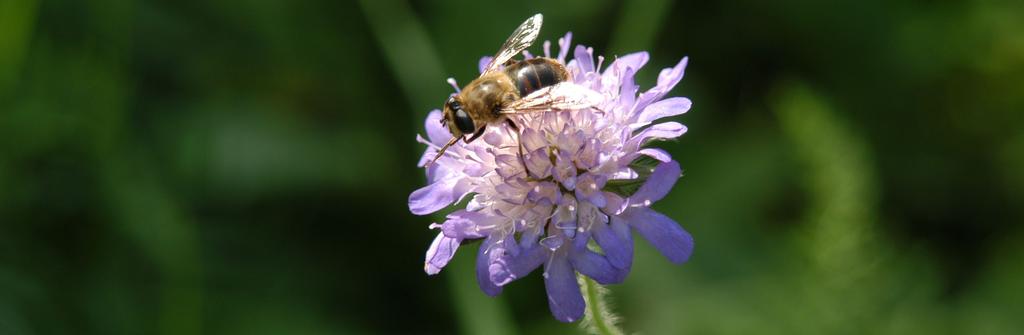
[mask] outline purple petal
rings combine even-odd
[[[562,230],[564,234],[570,237],[575,236],[575,231],[578,227],[577,225],[576,206],[578,205],[575,199],[570,196],[562,198],[558,206],[550,219],[553,226],[558,229]]]
[[[427,136],[431,143],[438,146],[443,146],[446,142],[450,140],[452,136],[449,130],[447,129],[441,124],[442,114],[439,110],[435,109],[429,113],[425,121],[425,129],[427,133]]]
[[[448,215],[446,220],[441,227],[444,234],[449,237],[461,239],[475,239],[484,237],[484,234],[490,233],[490,229],[485,229],[479,228],[493,226],[504,218],[466,210],[458,210]]]
[[[544,277],[550,310],[556,319],[563,322],[572,322],[581,318],[585,307],[585,303],[581,294],[573,268],[569,261],[565,251],[559,251],[550,261],[545,264],[545,272]]]
[[[562,184],[567,189],[571,191],[575,189],[577,178],[577,170],[575,165],[572,160],[572,156],[566,152],[560,152],[556,157],[554,169],[552,172],[554,179]]]
[[[559,38],[558,42],[559,44],[559,50],[558,61],[564,64],[566,63],[565,59],[568,53],[571,42],[572,36],[572,32],[567,32],[563,38]]]
[[[484,293],[490,296],[495,296],[501,293],[502,287],[497,285],[491,280],[489,268],[490,258],[486,251],[494,244],[494,238],[491,236],[484,240],[479,247],[476,263],[478,285]]]
[[[482,73],[486,70],[486,68],[490,63],[493,58],[492,56],[485,56],[480,59],[480,60],[478,64],[479,72]]]
[[[623,107],[631,110],[637,93],[639,89],[635,82],[635,75],[642,66],[647,63],[650,55],[646,52],[636,52],[617,58],[602,74],[602,81],[604,85],[613,87],[618,86],[620,90],[618,103]]]
[[[673,263],[683,263],[691,256],[693,248],[693,240],[691,235],[684,230],[674,221],[666,216],[645,207],[635,207],[623,213],[620,217],[626,221]]]
[[[632,68],[628,68],[624,70],[620,80],[620,89],[618,103],[625,108],[631,109],[633,107],[639,87],[635,82],[634,77],[636,70]]]
[[[596,139],[592,138],[582,147],[577,156],[577,164],[583,169],[591,169],[598,166],[600,162],[600,153],[602,152],[601,143]]]
[[[548,235],[540,240],[538,244],[546,248],[550,251],[558,250],[562,245],[564,245],[567,239],[563,234],[559,234],[558,228],[549,226],[548,229]]]
[[[626,145],[626,149],[639,150],[639,147],[643,145],[650,139],[670,139],[678,137],[682,135],[686,132],[687,128],[683,125],[677,122],[667,122],[656,124],[642,130],[631,138]]]
[[[428,249],[425,260],[425,271],[428,275],[432,275],[436,274],[454,257],[455,253],[461,242],[459,239],[451,238],[446,236],[442,233],[439,233]]]
[[[613,215],[617,215],[624,211],[628,205],[628,201],[620,196],[612,192],[604,192],[605,197],[607,202],[606,206],[602,208],[604,212]]]
[[[534,226],[536,227],[531,227],[522,232],[522,234],[519,239],[519,245],[522,250],[528,250],[532,248],[538,243],[539,237],[543,231],[543,227],[539,226]]]
[[[542,132],[531,128],[527,128],[519,135],[522,146],[524,151],[528,152],[532,152],[543,148],[547,148],[548,144],[547,140]]]
[[[429,162],[435,158],[437,151],[434,147],[428,147],[424,152],[421,157],[416,166],[419,167],[423,167]],[[438,175],[435,172],[441,165],[450,165],[444,163],[451,163],[447,162],[442,163],[446,158],[443,156],[438,158],[438,162],[442,164],[434,164],[428,167],[427,166],[427,170],[428,180],[436,180],[431,178]],[[422,137],[421,135],[417,134],[417,141],[424,144],[433,145],[432,142]]]
[[[605,256],[596,253],[587,249],[586,245],[590,235],[585,233],[577,236],[574,242],[573,248],[570,252],[569,258],[572,265],[576,270],[602,284],[610,284],[621,283],[625,278],[628,271],[623,271],[612,266]]]
[[[495,157],[495,164],[498,168],[494,170],[503,180],[507,180],[514,178],[522,172],[522,164],[519,163],[519,157],[515,155],[506,155],[502,154]]]
[[[667,162],[673,160],[670,154],[664,150],[659,148],[643,148],[636,153],[648,156],[662,162]]]
[[[454,202],[456,198],[454,190],[458,180],[453,178],[445,180],[437,181],[415,191],[409,196],[409,207],[412,213],[418,215],[424,215],[432,213],[444,208]]]
[[[574,58],[577,62],[579,67],[582,71],[582,73],[593,72],[595,71],[593,60],[592,49],[586,47],[582,45],[577,45],[574,52]]]
[[[523,157],[523,160],[530,173],[534,178],[543,179],[551,175],[553,167],[547,153],[547,148],[540,148],[534,151],[525,153]]]
[[[560,243],[566,239],[570,239],[575,238],[577,231],[578,227],[576,219],[574,218],[568,220],[560,220],[556,221],[552,220],[555,228],[560,230],[562,237],[555,240]],[[546,242],[551,242],[550,238],[540,241],[549,247],[549,249],[557,249],[558,246],[552,246]]]
[[[634,179],[638,178],[637,172],[628,166],[619,166],[609,165],[607,169],[601,172],[611,173],[610,179],[614,180],[629,179]],[[631,162],[635,157],[634,156],[624,162]]]
[[[688,57],[684,57],[675,67],[671,68],[663,69],[659,75],[656,86],[645,92],[638,98],[636,106],[641,108],[660,99],[674,87],[683,77],[686,66],[688,62]]]
[[[570,260],[574,268],[581,273],[604,285],[622,283],[625,279],[629,271],[616,268],[610,264],[606,257],[589,250],[584,250],[580,251],[576,251],[570,256]]]
[[[521,250],[518,254],[495,258],[495,256],[491,256],[493,260],[489,267],[491,279],[497,285],[502,286],[527,275],[542,264],[552,252],[541,244],[535,244],[532,248]]]
[[[688,62],[688,57],[683,57],[675,67],[663,69],[660,73],[657,82],[657,86],[665,89],[666,91],[671,89],[683,78],[685,69]]]
[[[527,195],[528,199],[535,204],[552,205],[559,203],[561,199],[561,193],[558,187],[558,185],[552,182],[539,182],[531,189]]]
[[[617,58],[609,67],[609,69],[604,72],[613,71],[623,71],[627,69],[632,69],[634,74],[647,63],[649,59],[649,53],[642,51],[625,55]]]
[[[630,204],[641,204],[644,206],[650,206],[650,204],[663,198],[671,190],[678,179],[681,175],[681,170],[678,163],[674,161],[669,161],[658,165],[651,174],[648,179],[629,199]]]
[[[617,268],[623,269],[631,267],[633,255],[633,245],[627,229],[624,234],[611,227],[615,225],[625,226],[615,216],[611,216],[609,224],[598,222],[592,223],[591,230],[594,239],[603,251],[611,265]]]
[[[508,139],[504,133],[500,132],[485,132],[482,138],[484,142],[488,144],[493,147],[497,147],[502,145]]]
[[[668,117],[682,114],[688,111],[692,104],[689,98],[681,97],[674,97],[668,99],[662,100],[649,105],[637,114],[635,123],[643,125],[647,124],[652,121],[665,117]]]
[[[557,146],[559,150],[565,151],[573,155],[577,154],[582,146],[587,135],[581,130],[577,130],[574,132],[568,129],[563,129],[563,133],[560,133],[556,139]],[[567,123],[563,128],[568,128],[573,127]]]
[[[599,174],[587,173],[577,178],[575,191],[575,195],[578,200],[582,199],[586,200],[595,206],[602,209],[606,204],[606,199],[602,190],[606,183],[607,179]]]

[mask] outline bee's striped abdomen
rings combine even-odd
[[[517,88],[521,97],[524,97],[537,90],[566,80],[568,76],[566,69],[562,65],[551,59],[547,58],[535,58],[527,60],[520,61],[507,67],[505,71],[508,76],[514,80]]]

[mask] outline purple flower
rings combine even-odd
[[[647,239],[673,263],[686,262],[693,249],[692,237],[670,218],[649,208],[666,195],[681,175],[680,167],[665,150],[645,147],[654,140],[676,138],[686,132],[686,127],[676,122],[655,122],[661,118],[684,114],[691,106],[689,98],[663,98],[682,78],[687,58],[660,73],[656,86],[640,94],[633,75],[649,60],[646,52],[632,53],[616,59],[602,71],[603,56],[594,60],[592,49],[577,45],[572,61],[566,62],[571,33],[558,41],[561,49],[556,59],[567,66],[573,82],[603,95],[605,101],[594,109],[517,115],[524,155],[520,161],[517,138],[506,125],[489,126],[482,140],[467,144],[459,143],[426,169],[429,185],[411,193],[408,205],[414,214],[426,216],[470,196],[467,207],[450,213],[443,224],[432,224],[430,228],[441,229],[426,253],[425,272],[436,275],[450,260],[465,241],[481,239],[477,261],[477,279],[482,290],[491,297],[500,293],[503,286],[542,267],[550,309],[557,320],[570,323],[583,315],[585,304],[576,281],[577,272],[603,284],[622,283],[632,267],[634,232]],[[441,113],[434,109],[425,120],[427,138],[418,137],[418,141],[428,145],[419,164],[423,167],[452,136],[440,123]],[[544,55],[550,57],[550,43],[544,43]]]

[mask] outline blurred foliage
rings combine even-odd
[[[406,196],[425,181],[415,164],[424,147],[414,141],[426,114],[450,94],[449,75],[464,85],[476,75],[478,58],[493,52],[516,25],[536,11],[546,14],[542,39],[556,39],[571,29],[575,40],[609,57],[639,50],[651,51],[651,61],[638,77],[642,88],[653,85],[659,69],[690,55],[688,74],[673,94],[693,98],[694,110],[678,118],[691,130],[678,141],[660,144],[681,162],[686,174],[671,194],[655,206],[692,232],[698,245],[690,263],[672,267],[644,241],[638,242],[636,263],[627,283],[610,287],[626,329],[651,334],[1018,334],[1024,331],[1019,315],[1024,305],[1024,135],[1024,2],[999,0],[955,1],[584,1],[545,2],[425,1],[64,1],[0,0],[0,334],[213,334],[510,333],[563,333],[580,331],[550,318],[539,273],[509,286],[499,298],[489,298],[477,290],[472,268],[476,245],[470,244],[440,276],[426,277],[421,258],[434,233],[425,228],[435,218],[409,215]]]

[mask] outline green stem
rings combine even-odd
[[[607,300],[608,290],[588,277],[582,275],[578,275],[578,279],[583,296],[586,303],[586,308],[583,322],[581,324],[590,334],[601,335],[621,335],[624,333],[616,323],[621,319],[611,309],[609,302]]]

